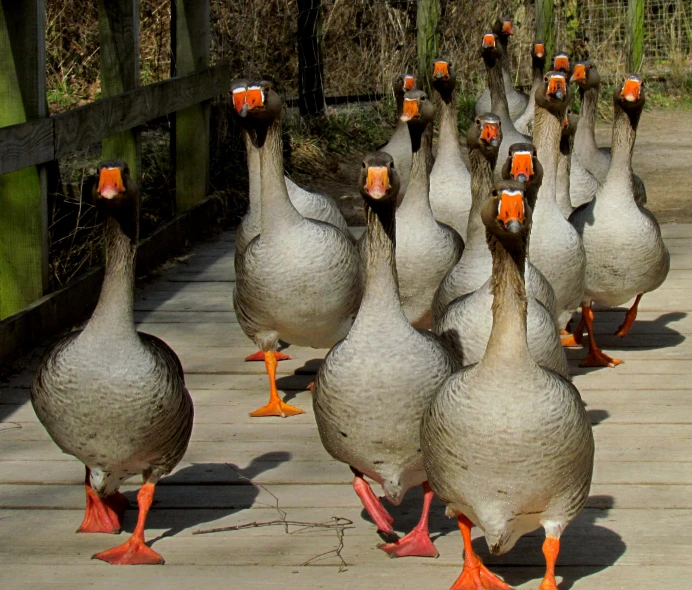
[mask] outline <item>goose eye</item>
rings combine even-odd
[[[492,195],[493,197],[497,197],[498,195],[497,190],[495,189],[492,190]]]
[[[394,165],[393,161],[389,163],[389,168],[393,170],[394,169]]]
[[[364,160],[362,163],[362,168],[365,169],[367,165],[366,164]]]
[[[592,69],[593,67],[593,65],[589,65],[588,68],[588,69]]]
[[[544,77],[544,82],[548,82],[549,81],[549,77],[547,76]]]
[[[423,94],[420,98],[420,102],[424,102],[425,101],[427,97],[424,95]]]
[[[478,117],[475,121],[475,123],[478,127],[479,126],[481,125],[481,121]]]

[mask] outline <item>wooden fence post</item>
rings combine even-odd
[[[45,168],[32,166],[0,176],[0,320],[12,315],[42,296],[48,285],[47,208]],[[48,116],[45,89],[45,0],[0,0],[0,127]]]
[[[432,61],[438,57],[439,47],[439,30],[440,8],[440,0],[418,0],[417,5],[417,18],[416,22],[417,32],[417,49],[418,69],[417,76],[420,80],[419,84],[423,90],[430,94],[432,89],[431,85],[432,75]]]
[[[297,0],[298,16],[298,47],[299,69],[299,107],[301,116],[311,116],[324,114],[325,104],[323,82],[324,78],[321,46],[322,38],[321,0]]]
[[[103,97],[110,97],[138,87],[140,74],[139,59],[139,25],[138,0],[98,0],[99,21],[101,93]],[[138,179],[141,173],[141,144],[138,130],[132,129],[104,139],[102,143],[102,159],[121,159],[126,161],[129,166],[132,177]]]
[[[191,208],[207,196],[209,181],[209,145],[210,103],[207,101],[176,112],[171,137],[171,148],[176,177],[176,212],[180,213]],[[208,67],[210,46],[210,17],[209,0],[172,0],[171,43],[173,54],[172,75],[178,76]]]
[[[628,46],[627,63],[628,71],[634,73],[638,72],[641,68],[643,62],[644,20],[645,0],[628,0],[628,23],[627,34]]]
[[[554,0],[535,0],[535,28],[536,38],[544,40],[546,47],[546,53],[550,61],[555,51],[555,43],[554,8]]]

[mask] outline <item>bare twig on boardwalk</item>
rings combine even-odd
[[[267,492],[275,501],[274,507],[279,515],[279,519],[270,521],[260,522],[256,521],[244,524],[193,531],[192,535],[197,535],[241,530],[253,528],[259,528],[271,526],[282,526],[286,534],[296,534],[308,529],[332,529],[336,531],[338,543],[336,548],[317,555],[305,561],[301,566],[309,566],[314,561],[322,557],[333,554],[340,558],[339,574],[347,569],[347,564],[341,553],[344,547],[344,531],[348,528],[354,528],[352,520],[342,517],[332,517],[331,521],[319,523],[287,520],[287,513],[279,505],[279,498],[263,485],[255,482],[238,471],[233,465],[225,464],[241,478]],[[301,528],[293,531],[289,530],[289,526],[296,526]]]

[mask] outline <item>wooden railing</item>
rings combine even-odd
[[[171,47],[173,58],[172,77],[166,81],[140,87],[138,0],[98,0],[102,99],[55,116],[48,117],[46,95],[45,32],[45,0],[0,0],[0,320],[16,313],[41,297],[48,288],[48,249],[46,165],[61,157],[101,141],[103,158],[120,158],[127,161],[134,175],[140,173],[141,148],[138,127],[151,120],[173,113],[171,159],[175,168],[176,210],[179,214],[191,208],[207,196],[209,174],[209,100],[228,89],[230,73],[226,64],[209,68],[209,0],[172,0]]]

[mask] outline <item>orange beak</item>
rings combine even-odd
[[[434,65],[433,77],[438,79],[443,78],[448,78],[449,74],[448,63],[443,61],[437,61]]]
[[[586,81],[586,66],[583,64],[576,64],[571,80],[575,82],[582,81]]]
[[[489,34],[484,34],[482,43],[482,47],[485,48],[495,47],[495,38],[493,34],[491,33],[487,33]]]
[[[545,55],[545,45],[543,44],[535,44],[534,47],[534,51],[535,55],[539,58],[543,58]]]
[[[627,101],[632,102],[636,102],[640,96],[641,84],[639,80],[631,79],[627,79],[624,84],[623,88],[621,92],[621,97]]]
[[[480,139],[489,145],[494,140],[499,141],[500,133],[498,124],[493,123],[485,123],[481,131]]]
[[[256,109],[260,109],[264,108],[264,96],[261,87],[257,86],[250,86],[247,91],[246,98],[247,103],[250,110]]]
[[[514,153],[512,157],[511,176],[513,179],[521,182],[525,182],[531,179],[534,174],[533,160],[531,152],[523,151]],[[521,178],[522,174],[524,178]]]
[[[419,116],[418,101],[415,99],[404,98],[403,112],[400,118],[402,121],[407,122]]]
[[[525,216],[523,198],[523,191],[508,191],[502,191],[500,198],[500,202],[497,219],[503,223],[506,229],[512,230],[512,226],[516,227],[516,223],[523,224]],[[518,230],[512,232],[516,234]],[[511,224],[514,220],[515,224]]]
[[[566,92],[566,88],[565,79],[563,76],[555,75],[550,77],[549,81],[548,90],[548,95],[559,99],[560,100],[564,99]]]
[[[555,59],[554,69],[557,71],[565,71],[565,72],[569,71],[569,61],[568,57],[564,56],[557,56]]]
[[[505,21],[502,26],[502,30],[503,34],[508,35],[513,35],[513,26],[511,22],[507,21]]]
[[[411,90],[415,88],[415,80],[414,76],[410,75],[405,75],[404,78],[404,90],[407,91]]]
[[[232,91],[232,95],[234,107],[237,113],[240,114],[247,102],[247,92],[245,88],[237,88]]]
[[[379,166],[377,167],[368,167],[367,180],[366,179],[365,189],[370,196],[375,199],[380,199],[385,196],[390,187],[387,167]]]
[[[122,179],[120,168],[102,168],[100,173],[98,191],[101,196],[107,199],[112,199],[121,193],[125,192],[124,185]]]

